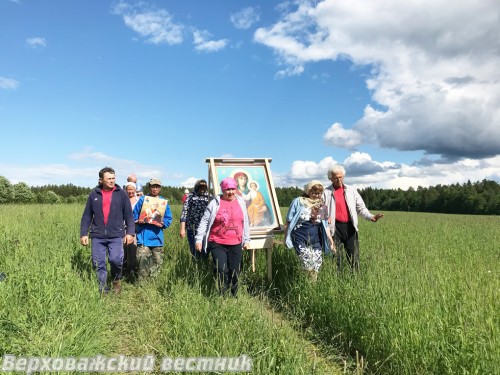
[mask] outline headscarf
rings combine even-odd
[[[229,189],[235,189],[237,188],[237,184],[234,178],[228,177],[224,179],[223,179],[220,184],[222,192],[223,191],[225,191]]]
[[[137,189],[136,184],[133,182],[128,182],[124,184],[124,189],[125,189],[129,186],[135,187],[134,188],[136,191]]]
[[[208,185],[205,179],[200,179],[195,182],[194,188],[193,190],[197,193],[199,193],[199,190],[201,185],[205,185],[205,186],[208,191]]]
[[[320,185],[322,189],[324,189],[323,184],[318,180],[313,180],[304,185],[304,191],[306,195],[309,195],[310,190],[315,186],[318,185]]]
[[[309,208],[317,207],[322,206],[323,202],[322,198],[316,199],[312,199],[308,197],[308,196],[310,192],[313,187],[319,185],[323,189],[324,189],[323,184],[318,180],[313,180],[304,185],[304,192],[306,196],[300,197],[300,203],[305,206]]]

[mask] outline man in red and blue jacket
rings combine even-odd
[[[100,293],[106,293],[110,290],[107,286],[107,278],[106,255],[110,264],[114,291],[120,295],[123,261],[123,245],[124,237],[127,244],[134,243],[135,228],[131,205],[127,193],[115,183],[115,171],[108,166],[99,171],[99,185],[90,192],[82,217],[80,228],[80,243],[86,247],[89,242],[89,232],[92,239],[91,249],[93,266],[96,270]]]

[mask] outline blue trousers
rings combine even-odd
[[[97,275],[97,278],[100,292],[105,292],[109,291],[107,284],[107,272],[106,257],[110,264],[111,274],[113,281],[122,279],[123,255],[124,257],[123,246],[123,239],[121,238],[104,239],[98,238],[93,238],[91,246],[92,250],[92,262]]]

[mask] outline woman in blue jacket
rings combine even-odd
[[[301,262],[303,267],[309,274],[313,281],[317,281],[317,275],[322,264],[323,257],[323,252],[328,254],[331,250],[335,251],[333,239],[328,228],[328,219],[326,207],[322,198],[324,187],[320,181],[314,180],[305,185],[303,195],[293,200],[290,206],[286,217],[285,230],[285,242],[288,248],[294,248]]]

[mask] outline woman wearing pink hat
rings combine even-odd
[[[223,194],[214,198],[208,205],[198,227],[195,239],[195,250],[201,253],[204,242],[206,245],[206,251],[211,253],[214,264],[214,268],[218,276],[218,287],[221,294],[225,295],[230,288],[232,296],[236,296],[238,288],[238,280],[242,255],[242,250],[248,248],[250,240],[249,231],[249,221],[245,201],[236,194],[237,184],[234,178],[229,177],[222,180],[220,184]]]

